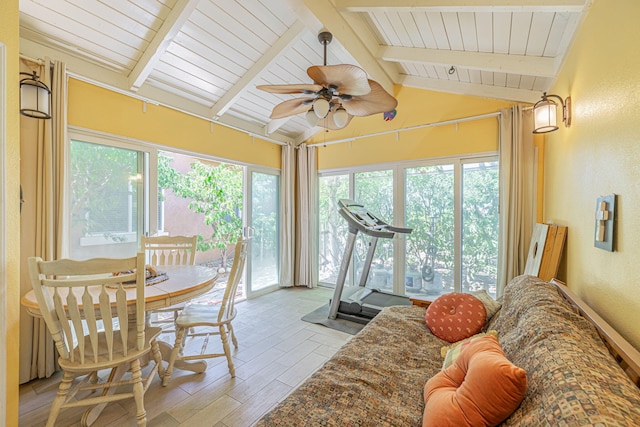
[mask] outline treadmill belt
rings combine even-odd
[[[384,307],[398,305],[411,305],[409,298],[401,296],[379,292],[373,292],[362,301],[364,305],[365,304],[371,306],[376,306],[381,309]]]

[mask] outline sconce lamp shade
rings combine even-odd
[[[545,133],[554,131],[558,129],[556,115],[557,104],[553,101],[549,99],[537,102],[534,107],[534,129],[533,133]]]
[[[558,103],[548,98],[557,98],[562,107],[562,120],[566,127],[569,127],[571,123],[571,98],[567,97],[565,101],[560,97],[556,95],[547,95],[545,91],[542,97],[542,99],[535,104],[533,108],[534,122],[534,128],[533,133],[536,134],[552,132],[558,130],[559,128],[557,124],[557,109]]]
[[[21,114],[30,117],[42,119],[50,119],[50,99],[51,91],[44,83],[40,81],[35,71],[32,74],[22,73],[21,74],[29,76],[20,80],[20,110]]]

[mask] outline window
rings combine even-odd
[[[405,284],[405,294],[438,294],[454,290],[454,264],[455,254],[454,233],[455,227],[454,217],[455,213],[454,186],[454,164],[442,164],[444,165],[415,167],[405,169],[405,226],[414,229],[406,238]]]
[[[95,257],[131,256],[136,253],[138,246],[138,236],[143,228],[144,209],[143,196],[143,175],[148,156],[143,152],[129,149],[76,140],[70,140],[70,205],[69,256],[76,259],[85,259]]]
[[[379,170],[377,171],[360,172],[354,174],[354,200],[361,204],[382,221],[389,223],[393,223],[393,170]],[[378,239],[373,258],[368,274],[366,286],[393,293],[393,271],[394,251],[392,239]],[[354,283],[360,284],[363,265],[372,240],[369,236],[359,232],[354,246],[353,259],[356,276]]]
[[[319,196],[318,211],[319,223],[319,282],[335,284],[337,279],[346,243],[348,230],[347,224],[338,211],[338,200],[349,198],[349,175],[344,174],[319,177],[318,189]],[[349,276],[345,282],[349,284]]]
[[[486,289],[491,295],[496,296],[498,253],[499,205],[499,192],[498,161],[482,162],[466,163],[462,165],[462,175],[463,179],[462,190],[462,290],[466,292],[482,289]]]
[[[437,296],[447,292],[486,289],[492,296],[496,293],[498,249],[498,211],[499,191],[498,163],[495,156],[470,158],[453,158],[408,165],[400,164],[381,170],[358,170],[332,175],[323,171],[319,178],[319,225],[320,245],[319,258],[320,282],[334,286],[342,259],[348,231],[346,222],[337,212],[338,198],[351,198],[388,223],[413,229],[409,235],[398,235],[393,239],[379,239],[366,286],[411,295]],[[358,233],[347,281],[358,285],[362,273],[361,268],[371,238]]]

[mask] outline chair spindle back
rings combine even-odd
[[[101,362],[99,355],[104,354],[110,362],[117,355],[127,356],[128,351],[143,350],[145,339],[145,263],[144,252],[133,257],[120,259],[108,258],[97,258],[83,261],[68,259],[45,261],[38,257],[31,257],[28,261],[32,285],[42,314],[60,355],[64,359],[83,364]],[[135,293],[135,308],[127,306],[127,295],[131,292]],[[130,322],[135,322],[135,329],[130,332]],[[132,282],[126,286],[124,282]]]
[[[197,236],[156,236],[152,237],[142,236],[142,250],[147,252],[149,256],[149,263],[152,265],[194,265],[196,252]]]

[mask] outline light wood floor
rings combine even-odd
[[[290,288],[283,289],[255,299],[236,304],[238,315],[233,324],[240,347],[234,353],[236,379],[229,376],[225,357],[208,360],[208,368],[204,374],[175,370],[169,385],[163,388],[157,377],[151,385],[145,396],[148,426],[157,427],[191,426],[204,427],[247,427],[253,424],[328,360],[352,335],[300,320],[302,316],[328,302],[333,292],[326,289]],[[20,387],[20,426],[29,427],[44,426],[61,377],[56,374],[47,380],[35,380]],[[131,399],[108,404],[94,426],[135,426],[135,405]],[[55,426],[79,426],[83,408],[63,408]],[[217,344],[220,340],[215,336],[210,339]]]

